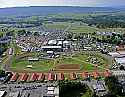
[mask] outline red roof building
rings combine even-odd
[[[64,74],[63,73],[59,73],[58,76],[58,80],[64,80]]]
[[[108,71],[110,70],[107,70],[104,72],[104,76],[107,77],[111,76],[111,72]]]
[[[25,74],[22,74],[22,76],[20,80],[21,81],[26,81],[27,80],[29,75],[27,73],[23,73]]]
[[[49,73],[48,75],[48,79],[49,81],[53,81],[55,77],[53,73]]]
[[[94,73],[93,71],[93,76],[95,79],[100,77],[98,72],[96,70]]]
[[[36,81],[37,80],[37,76],[39,76],[35,73],[34,72],[31,76],[30,81]]]
[[[75,80],[77,77],[75,73],[73,72],[74,73],[70,73],[70,78],[71,80]]]
[[[86,79],[87,78],[89,77],[89,73],[87,72],[83,72],[82,74],[82,78]]]
[[[12,81],[16,81],[18,79],[19,75],[18,73],[14,73],[11,79],[9,80]]]
[[[41,74],[38,74],[37,79],[39,81],[44,80],[45,76],[43,73],[39,73]]]

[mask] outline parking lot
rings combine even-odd
[[[13,93],[19,92],[20,96],[21,97],[37,97],[52,96],[56,96],[54,95],[58,96],[58,94],[53,94],[55,93],[51,94],[48,94],[48,87],[57,87],[57,84],[55,83],[26,83],[20,84],[22,83],[18,84],[20,83],[16,83],[14,84],[1,84],[0,87],[0,91],[6,91],[7,93],[8,94],[4,97],[9,97],[10,94]]]

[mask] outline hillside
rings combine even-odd
[[[29,7],[21,7],[5,8],[0,8],[0,16],[15,16],[30,15],[45,15],[49,14],[64,13],[85,13],[100,12],[115,12],[120,11],[120,10],[116,8],[104,7],[72,7],[68,6],[70,7],[66,6],[68,7],[64,6],[59,6],[61,7],[57,6],[33,6]]]

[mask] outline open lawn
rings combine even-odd
[[[88,26],[89,25],[84,24],[80,24],[76,23],[78,24],[74,23],[74,25],[73,23],[69,30],[70,32],[77,33],[92,33],[97,31],[97,28]]]
[[[25,61],[20,61],[12,64],[12,65],[11,69],[15,71],[24,71],[22,70],[29,71],[36,71],[41,72],[39,71],[44,72],[49,71],[49,69],[53,68],[54,61],[52,60],[45,60],[33,62],[31,62],[24,60]],[[27,68],[27,65],[32,65],[32,68]]]
[[[63,70],[63,71],[67,70],[66,71],[68,70],[71,71],[75,70],[74,71],[82,72],[80,71],[92,71],[96,69],[96,67],[95,69],[96,65],[91,63],[87,62],[86,61],[89,55],[88,55],[84,53],[79,53],[81,54],[74,54],[76,55],[65,57],[67,56],[60,56],[59,58],[55,59],[42,59],[38,61],[30,62],[25,58],[24,57],[20,57],[20,60],[18,57],[18,61],[16,58],[14,59],[13,60],[11,67],[12,70],[21,71],[33,71],[44,72],[48,72],[48,71],[53,69],[57,71]],[[107,60],[103,58],[104,57],[100,55],[96,55],[97,59],[101,61],[99,62],[102,64],[98,64],[98,67],[99,65],[98,70],[101,71],[105,70],[105,64],[107,64]],[[63,69],[59,66],[62,65],[65,64],[65,69],[64,67]],[[32,68],[27,68],[27,65],[32,65]],[[71,67],[75,67],[75,65],[80,65],[76,67],[79,67],[77,68],[68,68]],[[95,57],[94,55],[93,57]]]
[[[47,23],[43,25],[48,29],[66,29],[67,28],[69,23],[67,22],[68,23],[64,22],[55,22],[57,23],[53,22],[55,23]]]

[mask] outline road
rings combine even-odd
[[[12,54],[9,54],[8,51],[9,53],[9,49],[7,50],[7,57],[5,61],[4,59],[3,65],[3,69],[7,71],[11,71],[10,66],[11,64],[12,66],[12,62],[13,56],[15,52],[14,51],[14,47],[12,43],[11,42],[12,46],[11,45],[12,49]]]

